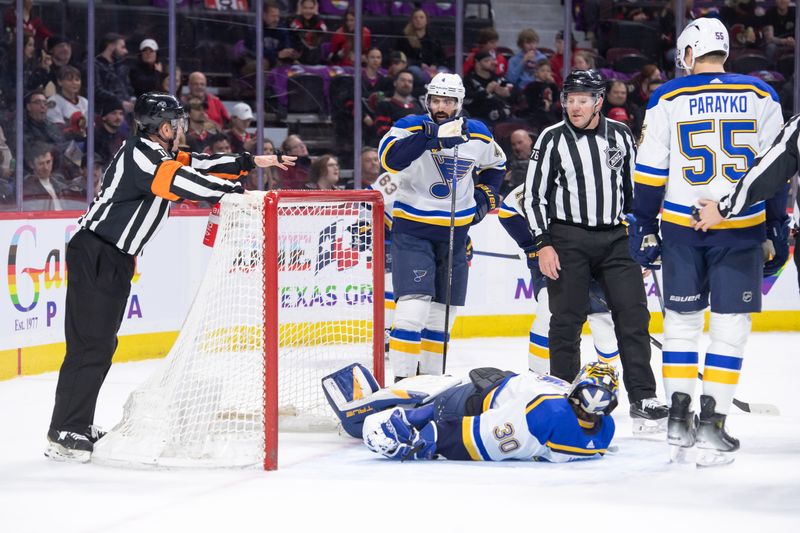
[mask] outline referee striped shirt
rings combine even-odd
[[[116,154],[104,174],[100,191],[78,222],[81,227],[94,233],[126,254],[137,255],[168,219],[170,202],[184,199],[216,203],[225,193],[244,191],[237,180],[255,166],[251,154],[218,154],[212,155],[182,152],[173,155],[155,142],[139,136],[129,137]]]
[[[636,149],[632,133],[625,124],[601,116],[597,128],[592,130],[579,130],[564,120],[544,130],[540,135],[534,148],[525,183],[523,204],[526,217],[538,249],[550,244],[549,227],[552,222],[559,222],[591,229],[610,229],[619,225],[631,206],[633,186],[632,176]]]
[[[756,159],[750,169],[737,183],[732,193],[721,198],[719,204],[720,214],[726,218],[744,213],[749,207],[758,202],[770,199],[783,189],[789,180],[800,170],[800,114],[792,117],[785,125],[769,149]],[[800,207],[800,194],[795,198]]]

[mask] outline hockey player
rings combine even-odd
[[[645,268],[658,268],[657,259],[662,257],[665,310],[663,357],[663,377],[670,408],[667,437],[673,459],[686,460],[686,451],[697,443],[699,465],[724,464],[730,462],[740,443],[726,432],[725,422],[734,394],[751,325],[749,313],[760,311],[765,208],[761,202],[705,234],[691,229],[692,210],[701,198],[718,199],[729,192],[754,161],[755,155],[769,146],[780,128],[781,110],[776,93],[765,83],[753,77],[723,72],[729,48],[728,30],[718,19],[701,18],[690,23],[678,38],[676,63],[692,75],[668,81],[650,96],[635,167],[634,222],[629,228],[631,255]],[[706,353],[698,426],[691,408],[699,361],[698,346],[709,301],[711,308],[709,330],[711,341]],[[660,235],[657,217],[663,201]]]
[[[537,303],[535,316],[529,335],[529,350],[528,361],[530,370],[544,374],[550,372],[550,359],[548,345],[548,338],[550,318],[549,301],[547,290],[547,278],[540,272],[534,241],[524,217],[522,204],[524,183],[509,192],[503,201],[498,211],[499,221],[506,231],[525,252],[528,267],[532,277],[533,295]],[[593,279],[590,285],[590,300],[587,315],[599,361],[617,366],[619,355],[611,314],[605,302],[605,297],[598,283]]]
[[[608,364],[593,362],[586,365],[571,384],[554,377],[531,372],[519,375],[494,369],[475,369],[470,374],[471,382],[451,388],[440,394],[428,405],[411,409],[396,407],[365,417],[362,431],[364,444],[371,450],[392,459],[434,459],[440,456],[450,460],[499,461],[511,459],[562,462],[601,457],[607,452],[615,431],[614,419],[609,416],[618,403],[618,379],[616,370]]]
[[[469,226],[480,221],[488,211],[497,207],[497,191],[503,179],[505,156],[484,124],[460,116],[464,93],[463,85],[458,75],[441,73],[434,76],[427,88],[425,104],[429,114],[408,116],[398,121],[381,140],[379,150],[382,166],[390,173],[401,178],[392,213],[393,222],[391,243],[393,288],[396,307],[390,342],[390,358],[396,379],[418,374],[441,374],[445,327],[444,322],[452,186],[456,194],[451,306],[464,306],[467,284],[466,239]],[[477,183],[473,182],[473,172],[477,173]],[[450,313],[451,323],[456,313]]]

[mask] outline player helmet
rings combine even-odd
[[[455,116],[458,116],[461,112],[463,102],[465,95],[465,89],[459,75],[448,73],[437,73],[426,87],[427,91],[424,100],[426,109],[430,114],[430,107],[429,105],[431,96],[441,96],[455,98],[457,101]]]
[[[590,415],[608,415],[614,410],[618,403],[619,383],[617,371],[614,367],[606,363],[592,362],[584,366],[571,385],[568,396],[569,401],[584,412]]]
[[[691,70],[694,66],[696,59],[711,52],[723,52],[726,59],[729,53],[729,36],[727,28],[720,20],[713,18],[699,18],[688,24],[678,37],[677,44],[677,51],[675,60],[677,67],[686,70]],[[692,48],[693,57],[691,66],[685,62],[685,52],[687,47]]]
[[[138,97],[134,107],[134,119],[138,130],[143,133],[159,135],[159,129],[162,123],[169,122],[176,133],[180,125],[185,132],[188,128],[188,116],[180,101],[174,96],[166,93],[154,92],[147,92]]]

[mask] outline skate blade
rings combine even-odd
[[[670,463],[678,465],[689,465],[693,466],[696,464],[697,452],[694,447],[687,447],[672,445],[669,446],[670,452]]]
[[[91,452],[79,450],[70,450],[60,445],[53,443],[49,443],[44,453],[45,456],[58,462],[88,463],[91,459]]]
[[[634,435],[643,435],[656,434],[666,432],[667,426],[667,418],[655,420],[640,418],[632,418],[632,431]]]
[[[735,459],[735,454],[732,452],[722,452],[718,450],[704,449],[698,451],[696,462],[697,467],[705,468],[706,467],[724,466],[732,463]]]

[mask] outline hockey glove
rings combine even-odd
[[[487,213],[497,207],[498,197],[490,186],[483,184],[477,184],[474,189],[474,197],[476,205],[476,211],[471,224],[477,224],[484,218]]]
[[[547,285],[547,279],[541,271],[539,267],[539,263],[538,248],[534,245],[523,248],[523,250],[526,256],[527,265],[530,271],[532,282],[534,299],[538,302],[538,295],[541,289],[545,288]]]
[[[536,246],[532,246],[526,247],[522,249],[525,253],[528,268],[533,272],[534,271],[539,272],[539,263],[538,250]]]
[[[467,234],[466,247],[465,245],[466,259],[467,263],[470,264],[474,257],[474,252],[473,245],[471,237]]]
[[[789,256],[789,246],[788,242],[789,232],[789,227],[788,220],[771,220],[766,222],[767,238],[765,242],[765,252],[764,277],[768,277],[777,274],[787,261]]]
[[[367,417],[364,424],[364,442],[369,449],[386,457],[397,460],[416,459],[431,459],[435,458],[437,430],[435,422],[430,422],[423,427],[421,431],[417,431],[408,421],[403,408],[396,407],[390,411],[386,411]]]
[[[652,270],[657,270],[661,268],[660,258],[661,254],[661,240],[659,234],[659,226],[656,220],[645,223],[638,222],[632,215],[627,218],[629,225],[628,229],[629,245],[629,251],[632,258],[644,268]]]
[[[441,124],[437,124],[434,122],[424,122],[424,127],[423,132],[428,140],[426,144],[426,149],[431,150],[438,150],[451,148],[469,141],[467,121],[462,117],[456,119],[452,119]]]

